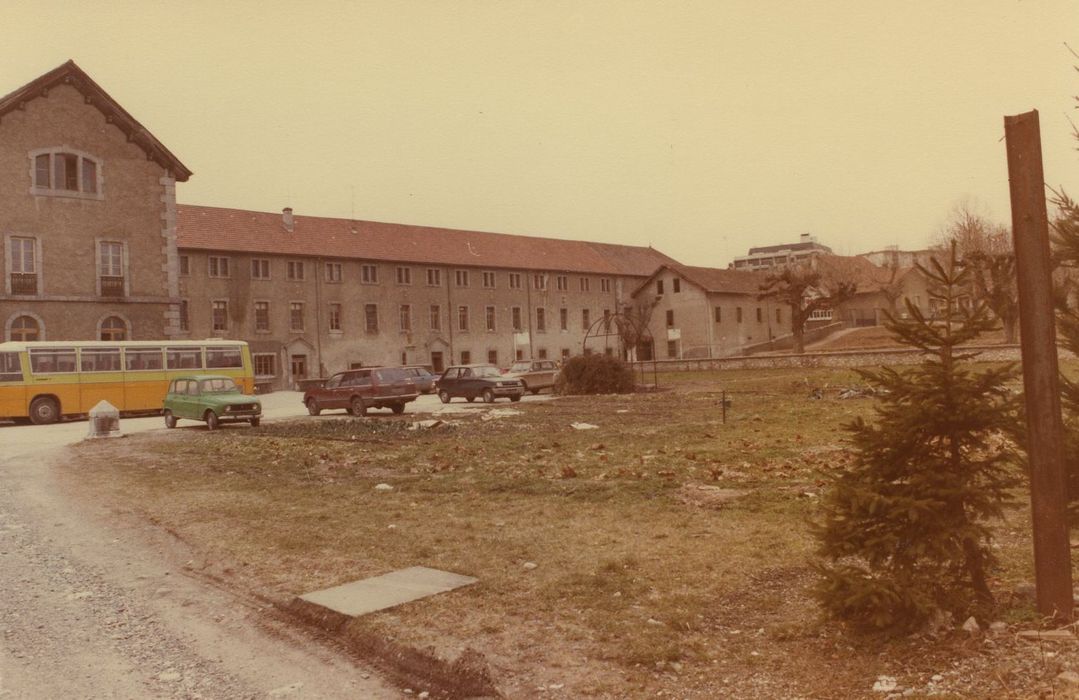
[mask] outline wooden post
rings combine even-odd
[[[1038,111],[1004,117],[1020,313],[1021,349],[1027,414],[1037,602],[1039,613],[1070,622],[1073,609],[1072,577],[1067,522],[1063,431],[1053,306],[1049,241]]]

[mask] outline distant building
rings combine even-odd
[[[803,233],[798,243],[755,247],[751,248],[746,256],[736,257],[731,265],[733,269],[746,270],[765,269],[773,267],[787,265],[807,260],[819,254],[832,254],[833,252],[829,247],[817,242],[814,236],[808,233]]]
[[[860,255],[880,267],[888,267],[907,268],[912,267],[916,264],[926,265],[934,252],[928,249],[907,251],[899,250],[897,246],[890,246],[882,250],[868,252]]]

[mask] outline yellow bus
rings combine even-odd
[[[189,373],[212,373],[232,377],[245,393],[254,393],[254,372],[248,344],[241,341],[211,339],[200,341],[37,341],[0,343],[0,418],[28,419],[37,424],[53,423],[65,416],[84,415],[101,400],[106,400],[122,412],[160,411],[171,379]]]

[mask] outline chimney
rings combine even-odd
[[[800,242],[803,243],[815,242],[813,236],[809,233],[804,233],[800,235]]]
[[[287,207],[282,210],[283,227],[290,233],[294,231],[293,209],[291,207]]]

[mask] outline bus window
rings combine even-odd
[[[243,368],[241,347],[234,347],[207,346],[206,351],[206,368]]]
[[[167,363],[168,370],[185,369],[202,369],[201,353],[201,349],[196,348],[170,347],[166,349]]]
[[[0,382],[23,381],[23,376],[19,359],[19,353],[13,352],[0,353]]]
[[[32,372],[36,374],[53,373],[74,373],[76,369],[76,354],[74,348],[42,348],[44,349],[30,349],[30,360]]]
[[[116,348],[83,348],[80,353],[80,367],[82,372],[116,372],[121,370],[120,349]]]
[[[162,370],[163,366],[162,353],[160,348],[126,348],[124,352],[126,371]]]

